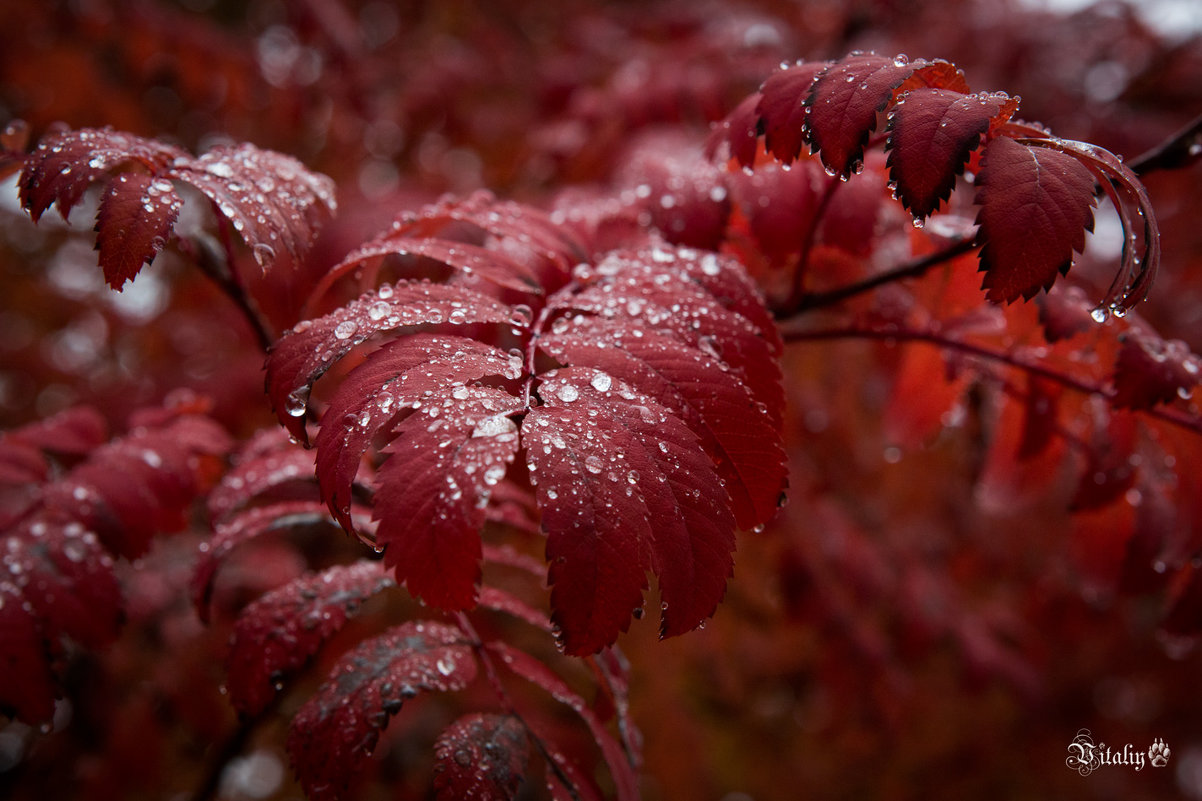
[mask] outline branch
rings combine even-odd
[[[182,237],[177,240],[181,248],[191,256],[203,274],[211,280],[225,296],[235,304],[249,324],[261,349],[266,353],[273,343],[274,339],[256,305],[234,273],[228,247],[224,253],[208,238],[186,239]]]
[[[832,290],[805,294],[791,307],[783,311],[780,320],[785,321],[806,311],[833,305],[855,296],[895,281],[921,276],[934,267],[971,251],[976,247],[975,237],[967,237],[954,240],[945,248],[914,259],[890,270],[872,276],[862,281],[846,285]]]
[[[967,354],[1015,368],[1059,384],[1071,390],[1084,394],[1101,396],[1109,402],[1116,396],[1114,388],[1103,384],[1078,378],[1036,361],[1029,361],[1013,353],[952,338],[932,330],[883,330],[850,326],[845,328],[781,330],[782,338],[786,343],[845,339],[862,339],[882,341],[926,343],[948,350]],[[1158,406],[1138,411],[1196,434],[1202,435],[1202,419],[1173,408]]]
[[[1152,171],[1184,168],[1202,159],[1202,113],[1163,142],[1130,161],[1127,166],[1141,177]]]

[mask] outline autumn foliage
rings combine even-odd
[[[936,3],[801,16],[776,8],[582,6],[570,11],[514,2],[464,13],[325,1],[197,12],[166,3],[21,10],[6,27],[0,168],[12,200],[0,221],[0,263],[9,292],[0,398],[7,430],[0,438],[0,784],[15,797],[610,798],[968,797],[999,786],[1018,795],[1104,796],[1102,787],[1062,767],[1064,748],[1086,726],[1111,742],[1165,739],[1178,756],[1196,749],[1202,441],[1198,404],[1196,172],[1202,132],[1167,86],[1198,103],[1199,40],[1169,41],[1133,13],[1082,12],[1091,33],[1016,6],[1009,22],[964,16],[1006,52],[1060,53],[1068,44],[1032,38],[1042,29],[1101,49],[1111,37],[1129,48],[1088,75],[1097,96],[1071,95],[1070,82],[963,49]],[[1108,771],[1131,796],[1202,792],[1192,773]],[[80,68],[94,51],[121,79]]]

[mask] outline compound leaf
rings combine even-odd
[[[342,628],[363,601],[396,583],[377,561],[361,561],[350,565],[337,566],[303,576],[259,598],[244,609],[235,625],[228,662],[228,686],[231,702],[242,715],[256,716],[270,704],[289,675],[306,664],[325,642]]]
[[[292,721],[286,746],[298,778],[308,797],[314,801],[342,798],[355,775],[361,771],[391,716],[399,711],[404,700],[422,691],[450,691],[464,688],[476,675],[476,660],[470,643],[460,629],[433,621],[408,622],[361,643],[340,659],[317,694],[303,705]]]
[[[898,197],[917,219],[927,217],[951,194],[957,175],[962,173],[972,152],[992,125],[1009,118],[1017,108],[1017,101],[1002,94],[980,94],[968,95],[944,89],[920,88],[910,92],[898,101],[890,116],[888,164],[892,181],[896,184]]]

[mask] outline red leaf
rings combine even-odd
[[[513,379],[520,375],[520,361],[493,347],[461,337],[418,334],[388,342],[347,375],[335,394],[322,418],[322,426],[317,438],[317,474],[322,491],[335,517],[349,532],[354,530],[349,517],[352,483],[358,471],[360,460],[374,437],[411,406],[435,403],[453,403],[456,389],[484,376],[502,376]]]
[[[188,154],[173,146],[109,129],[82,129],[46,137],[28,159],[19,181],[21,202],[36,222],[52,203],[56,202],[60,213],[65,219],[91,183],[98,181],[107,173],[133,163],[141,165],[152,173],[165,169],[177,159],[188,159]]]
[[[758,146],[758,137],[757,122],[758,117],[757,106],[760,100],[760,94],[753,94],[742,101],[719,123],[715,125],[707,140],[705,151],[707,157],[712,158],[718,155],[719,148],[723,142],[728,145],[731,157],[742,167],[751,168],[755,163]]]
[[[163,247],[183,204],[170,181],[140,173],[123,173],[110,183],[101,199],[96,225],[99,262],[110,288],[120,290],[127,280],[133,280],[144,263],[149,264]]]
[[[729,265],[712,256],[709,260],[693,258],[693,252],[651,251],[649,260],[647,251],[618,251],[607,254],[589,274],[591,279],[580,292],[558,294],[548,305],[554,309],[574,309],[589,312],[603,318],[617,318],[661,331],[671,331],[689,345],[719,359],[750,388],[756,399],[768,409],[774,425],[779,426],[784,400],[780,374],[764,332],[744,316],[727,308],[687,271],[668,269],[680,263],[699,275],[729,269]]]
[[[274,700],[283,680],[305,665],[330,638],[341,629],[363,601],[395,584],[379,562],[361,561],[350,565],[337,566],[303,576],[265,595],[247,606],[239,617],[233,633],[228,663],[228,686],[231,702],[241,714],[251,717],[259,714]]]
[[[981,207],[978,215],[981,269],[986,273],[982,288],[988,290],[988,299],[995,302],[1012,302],[1021,296],[1029,300],[1042,289],[1050,289],[1059,274],[1067,273],[1075,253],[1084,250],[1085,232],[1093,227],[1094,176],[1074,157],[1042,147],[1030,147],[1003,136],[992,140],[984,150],[976,200]]]
[[[327,273],[312,294],[319,299],[333,283],[348,273],[361,268],[364,260],[395,253],[409,253],[428,257],[470,274],[480,275],[493,283],[528,292],[538,292],[543,284],[557,286],[562,283],[570,266],[585,257],[585,251],[563,226],[554,225],[542,211],[513,202],[497,202],[490,193],[481,191],[464,200],[449,199],[425,207],[417,213],[407,213],[393,223],[392,229],[365,245]],[[445,239],[430,239],[446,230],[454,235]],[[476,238],[483,238],[484,246],[469,244]],[[457,241],[475,235],[470,241]]]
[[[461,718],[444,730],[435,743],[436,760],[434,786],[441,801],[513,799],[522,783],[529,755],[529,748],[525,729],[520,720],[511,715],[471,714]]]
[[[267,389],[277,416],[295,438],[305,440],[304,419],[310,387],[336,361],[373,335],[407,326],[444,323],[458,324],[510,322],[514,317],[513,309],[468,288],[421,282],[401,281],[393,285],[385,285],[320,318],[303,321],[273,345],[267,364]]]
[[[443,609],[464,609],[473,605],[481,573],[480,532],[492,487],[502,478],[519,449],[517,427],[508,415],[522,410],[525,402],[500,389],[459,385],[440,404],[432,403],[401,421],[393,430],[393,438],[384,451],[390,455],[379,471],[373,517],[380,522],[376,534],[377,545],[386,546],[385,559],[414,596]]]
[[[478,191],[465,200],[452,199],[428,206],[416,214],[407,214],[394,225],[395,234],[431,236],[453,223],[468,223],[502,242],[519,242],[550,264],[557,265],[562,272],[585,255],[579,244],[560,226],[554,223],[540,210],[511,201],[498,201],[487,191]]]
[[[652,225],[671,243],[715,250],[719,248],[724,238],[730,203],[723,181],[724,175],[683,133],[658,133],[644,136],[623,159],[624,166],[617,182],[625,188],[622,195],[649,217]]]
[[[32,445],[39,449],[55,453],[75,455],[87,454],[105,442],[109,437],[107,424],[104,418],[96,409],[86,406],[75,406],[51,416],[6,433],[5,439]]]
[[[923,88],[911,91],[898,101],[890,115],[888,164],[892,181],[896,184],[898,197],[917,219],[922,219],[934,212],[942,201],[947,199],[970,157],[992,125],[1009,118],[1017,108],[1017,101],[1001,94],[983,94],[967,95],[944,89]]]
[[[144,553],[155,533],[178,530],[184,527],[184,514],[200,489],[197,483],[199,465],[195,458],[198,449],[180,438],[179,431],[199,421],[185,418],[159,429],[141,430],[102,446],[44,492],[46,505],[63,511],[96,533],[108,549],[119,555],[134,558]],[[202,427],[213,444],[222,444],[229,438],[215,423],[205,420]]]
[[[108,549],[119,555],[134,558],[144,553],[155,533],[178,530],[185,526],[184,514],[199,491],[197,455],[212,449],[221,450],[229,436],[211,420],[187,415],[156,429],[139,429],[99,448],[57,482],[46,487],[46,505],[63,511],[96,533]]]
[[[165,176],[183,181],[198,189],[210,199],[219,213],[227,219],[251,249],[256,262],[265,270],[277,262],[283,249],[296,261],[306,251],[322,225],[335,211],[334,184],[328,177],[310,171],[300,162],[289,156],[244,143],[235,147],[217,147],[196,159],[189,158],[179,161]]]
[[[0,712],[6,715],[13,715],[30,724],[49,722],[53,716],[56,691],[52,675],[47,644],[30,607],[13,585],[7,582],[0,582]]]
[[[618,743],[581,697],[558,675],[543,663],[525,652],[499,641],[487,642],[485,647],[497,655],[507,667],[518,676],[544,689],[558,701],[572,708],[584,721],[598,746],[609,769],[615,785],[617,800],[622,801],[633,801],[639,797],[637,778],[634,767]]]
[[[112,570],[112,559],[103,552],[95,535],[78,523],[54,514],[44,514],[25,520],[3,539],[3,548],[10,581],[30,605],[47,637],[68,636],[86,646],[95,648],[105,645],[115,638],[121,618],[122,596]]]
[[[877,126],[878,116],[901,91],[929,86],[967,92],[962,75],[953,65],[940,61],[918,61],[911,63],[903,56],[888,58],[869,53],[849,55],[827,68],[814,82],[807,98],[807,137],[812,149],[818,153],[828,171],[846,177],[862,164],[864,147]]]
[[[204,544],[193,575],[191,590],[193,603],[201,620],[207,624],[215,574],[231,551],[239,545],[275,530],[326,523],[335,526],[324,503],[318,500],[297,500],[250,508],[215,526],[214,537]]]
[[[384,237],[368,243],[351,252],[332,270],[342,273],[371,259],[389,255],[405,255],[426,257],[442,263],[467,276],[475,276],[502,287],[527,292],[538,291],[538,277],[526,266],[496,250],[463,242],[446,239],[396,236],[390,233]]]
[[[315,483],[314,454],[290,441],[280,428],[260,430],[246,442],[234,459],[234,464],[208,496],[207,507],[211,520],[219,521],[249,503],[297,498],[305,500],[315,496],[297,485]]]
[[[1103,407],[1097,414],[1098,418],[1094,423],[1094,432],[1085,455],[1087,459],[1069,508],[1075,512],[1098,509],[1114,502],[1133,486],[1136,476],[1132,458],[1138,431],[1135,416],[1127,412],[1117,412],[1112,415]]]
[[[669,335],[613,319],[577,317],[558,319],[552,327],[552,333],[539,339],[540,348],[563,363],[595,367],[626,383],[668,409],[700,437],[702,447],[713,460],[731,498],[732,508],[739,526],[747,529],[764,523],[774,515],[787,479],[779,433],[773,426],[771,417],[741,381],[731,374],[719,360]]]
[[[770,163],[759,167],[750,175],[741,171],[732,172],[728,179],[735,204],[747,221],[757,249],[769,257],[774,267],[785,267],[788,258],[800,252],[805,234],[810,228],[818,210],[821,195],[817,183],[822,175],[816,161],[802,159],[787,170]]]
[[[845,176],[855,171],[857,164],[862,163],[864,147],[877,124],[877,114],[885,109],[896,91],[914,72],[915,66],[903,60],[887,58],[871,54],[857,54],[846,57],[828,68],[815,80],[807,98],[808,140],[813,150],[817,152],[828,171]]]
[[[800,153],[804,140],[804,125],[806,121],[806,100],[816,79],[825,70],[830,66],[830,62],[806,62],[783,68],[769,77],[761,86],[759,99],[755,109],[763,128],[766,149],[780,162],[790,165]]]
[[[477,668],[471,645],[459,629],[439,623],[430,621],[403,624],[362,643],[339,660],[321,690],[298,711],[292,722],[287,743],[291,761],[306,795],[314,801],[342,798],[355,775],[362,770],[390,716],[399,711],[403,701],[422,691],[448,691],[461,689],[473,680]]]
[[[734,522],[713,466],[683,423],[654,401],[598,370],[575,367],[542,375],[538,391],[545,404],[530,410],[523,425],[523,436],[546,532],[553,615],[567,653],[589,654],[612,642],[628,625],[632,611],[641,606],[647,568],[659,577],[663,610],[661,632],[667,637],[691,630],[712,614],[723,595],[733,565]]]
[[[1187,344],[1179,340],[1165,341],[1153,334],[1130,330],[1122,338],[1114,375],[1114,393],[1111,404],[1119,408],[1146,409],[1158,404],[1171,403],[1179,397],[1188,397],[1197,384],[1200,365],[1198,358],[1192,354]]]
[[[1091,314],[1096,304],[1089,300],[1084,290],[1078,286],[1066,286],[1062,284],[1057,286],[1038,299],[1040,323],[1043,327],[1046,340],[1051,343],[1070,338],[1093,327],[1095,321]]]

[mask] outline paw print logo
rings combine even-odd
[[[1170,749],[1162,738],[1156,738],[1148,749],[1148,753],[1150,764],[1154,767],[1162,767],[1167,764],[1171,753]]]

